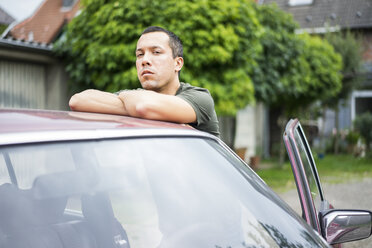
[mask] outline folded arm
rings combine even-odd
[[[134,90],[122,91],[118,96],[114,94],[97,90],[89,89],[72,96],[69,102],[70,109],[74,111],[89,112],[111,114],[126,115],[148,119],[167,121],[182,123],[196,123],[196,113],[189,103],[177,96],[161,94],[153,91],[143,90]]]
[[[70,98],[69,105],[71,110],[85,112],[90,112],[110,114],[128,115],[124,104],[117,95],[110,93],[97,90],[90,89],[74,95]]]
[[[152,91],[146,90],[132,90],[130,91],[124,91],[119,94],[120,99],[124,104],[128,113],[128,115],[148,119],[167,121],[175,122],[180,123],[196,123],[196,114],[194,110],[190,104],[181,98],[176,96],[163,94]]]

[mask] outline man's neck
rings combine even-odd
[[[168,84],[167,87],[166,87],[159,92],[160,93],[170,95],[175,95],[180,86],[180,82],[178,79],[173,82]]]

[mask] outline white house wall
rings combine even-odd
[[[245,158],[244,160],[248,162],[250,157],[256,154],[257,148],[263,150],[264,134],[266,125],[265,124],[265,109],[263,104],[259,103],[254,106],[249,105],[245,108],[239,111],[238,112],[236,118],[236,128],[235,141],[234,148],[246,148]]]

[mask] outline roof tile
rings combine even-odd
[[[342,28],[361,28],[372,27],[372,0],[314,0],[312,4],[299,6],[288,6],[288,0],[264,0],[262,4],[267,4],[276,2],[279,8],[292,14],[295,20],[299,23],[301,28],[316,28],[328,26],[339,26]]]

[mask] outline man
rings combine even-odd
[[[184,62],[183,57],[183,50],[181,41],[174,33],[159,27],[151,26],[144,30],[137,43],[136,54],[136,65],[138,77],[143,89],[139,90],[124,90],[114,94],[106,92],[90,89],[72,96],[69,102],[70,108],[75,111],[93,112],[123,115],[188,124],[200,130],[208,132],[219,137],[219,130],[217,117],[214,108],[214,103],[212,98],[207,89],[195,87],[179,81],[179,74]]]

